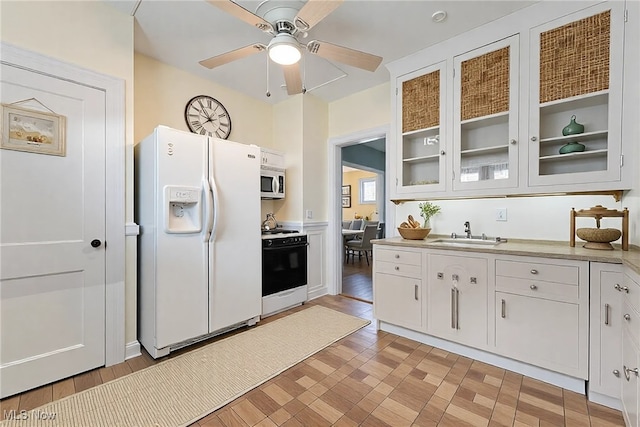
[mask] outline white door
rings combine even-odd
[[[105,357],[105,94],[100,90],[7,65],[1,65],[0,99],[5,105],[32,98],[38,99],[19,104],[23,107],[43,111],[51,110],[66,117],[66,156],[57,156],[1,149],[0,157],[0,398],[14,394],[104,365]]]

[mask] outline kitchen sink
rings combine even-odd
[[[489,247],[498,245],[507,241],[499,238],[493,239],[465,238],[444,238],[434,240],[430,243],[438,244],[448,246],[489,246]]]

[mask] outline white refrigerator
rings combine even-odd
[[[246,324],[251,325],[258,321],[261,313],[261,261],[260,150],[258,146],[242,144],[159,126],[135,147],[135,218],[140,227],[138,246],[138,339],[153,358],[161,357],[173,350],[208,337]]]

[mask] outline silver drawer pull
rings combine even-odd
[[[604,310],[605,318],[604,323],[605,325],[609,325],[609,308],[610,308],[609,304],[605,304],[604,306]]]
[[[394,267],[396,271],[399,271],[400,267],[399,269],[399,266],[396,266]]]
[[[537,285],[533,284],[531,286],[530,284],[530,289],[533,290],[537,290],[538,286],[537,288]]]
[[[395,254],[395,258],[398,259],[400,258],[400,255],[399,254]]]
[[[631,316],[628,314],[624,314],[623,318],[625,319],[623,320],[629,321],[631,320]]]
[[[535,275],[539,273],[538,272],[536,269],[532,269],[531,268],[530,273]]]
[[[506,317],[506,303],[505,299],[502,299],[501,302],[501,317],[504,318]]]
[[[414,285],[414,298],[417,302],[418,298],[418,285],[416,285],[418,284]]]

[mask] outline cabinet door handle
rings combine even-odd
[[[614,290],[615,289],[618,291],[622,291],[622,288],[620,284],[615,284],[614,286]]]
[[[452,287],[451,290],[451,327],[452,329],[456,329],[455,315],[455,288]]]
[[[626,286],[624,286],[620,289],[622,289],[622,291],[628,294],[629,292],[629,288]]]
[[[418,286],[416,283],[414,286],[414,298],[417,302],[418,298]]]
[[[470,283],[473,284],[477,284],[477,278],[475,277],[470,277]]]
[[[619,377],[620,375],[620,374],[619,370],[615,369],[612,372],[614,376]]]
[[[625,374],[625,378],[628,382],[630,379],[630,372],[633,372],[637,377],[639,374],[639,369],[637,368],[632,369],[628,368],[625,366],[623,366],[624,376]]]
[[[456,328],[454,329],[459,329],[459,289],[456,288],[455,309],[455,324]]]
[[[439,279],[443,279],[444,276],[443,273],[439,272],[437,274],[437,278]]]
[[[399,254],[395,254],[395,258],[398,259],[400,258],[400,255]]]
[[[535,275],[538,274],[538,270],[534,269],[532,269],[531,268],[530,273]]]
[[[440,155],[445,155],[445,151],[443,150],[441,150],[440,153]]]
[[[396,266],[394,267],[396,271],[399,271],[400,267],[399,269],[399,266]]]
[[[510,142],[511,145],[516,145],[516,143],[517,143],[515,139],[511,139]]]
[[[537,137],[536,136],[532,136],[531,139],[532,143],[533,142],[537,141]]]
[[[501,316],[502,318],[506,318],[506,303],[505,299],[501,299]]]
[[[628,314],[624,314],[623,318],[625,319],[623,320],[629,321],[631,320],[631,316]]]
[[[537,288],[537,285],[533,284],[531,286],[530,284],[530,289],[533,290],[537,290],[538,286]]]
[[[605,304],[604,307],[604,315],[605,313],[604,319],[604,323],[605,325],[609,325],[609,308],[610,308],[609,304]]]

